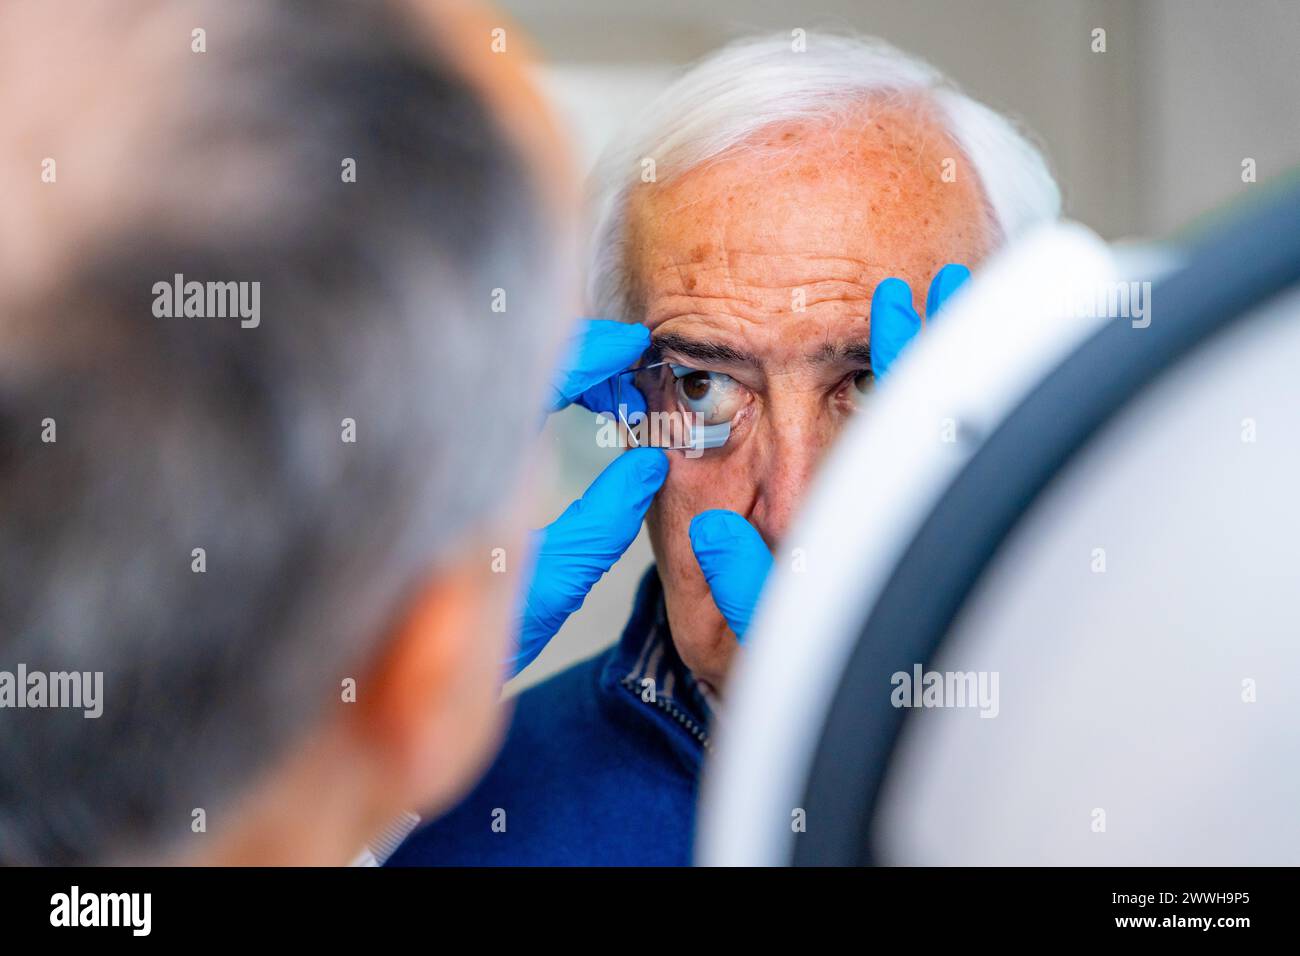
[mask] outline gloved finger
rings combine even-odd
[[[741,514],[723,509],[714,509],[699,514],[692,519],[689,530],[691,545],[716,604],[738,639],[743,642],[760,595],[773,563],[772,554],[757,530]]]
[[[613,461],[556,520],[534,535],[535,558],[530,582],[522,603],[518,648],[510,663],[512,674],[519,672],[538,655],[571,614],[580,608],[588,592],[628,548],[637,535],[651,501],[668,473],[668,458],[661,449],[643,448],[626,451]]]
[[[869,343],[873,376],[878,380],[887,374],[897,357],[921,329],[921,320],[914,308],[911,290],[906,281],[891,276],[879,283],[874,291],[871,305]]]
[[[612,377],[635,364],[650,345],[650,332],[644,325],[597,319],[583,320],[567,344],[562,362],[552,379],[552,395],[548,410],[553,413],[576,401],[596,412],[614,412]]]
[[[636,412],[645,413],[647,409],[644,397],[632,380],[632,376],[625,376],[620,380],[615,376],[597,384],[584,392],[577,398],[575,403],[593,412],[606,415],[616,420],[621,417],[626,423]]]
[[[933,278],[928,291],[926,307],[926,322],[932,319],[945,303],[970,277],[970,270],[962,264],[948,263]]]

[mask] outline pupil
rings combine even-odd
[[[870,371],[864,370],[856,375],[854,379],[854,386],[859,392],[864,394],[869,392],[874,376]]]
[[[684,395],[691,400],[699,400],[705,397],[709,389],[710,384],[707,373],[701,372],[696,372],[685,377],[682,383]]]

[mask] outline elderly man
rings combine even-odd
[[[955,91],[936,71],[880,42],[810,35],[803,51],[785,35],[736,43],[702,62],[653,103],[630,135],[619,139],[597,172],[600,201],[590,284],[596,312],[634,325],[620,336],[593,323],[587,345],[621,353],[624,365],[668,363],[668,402],[728,428],[724,443],[700,454],[668,451],[669,471],[647,517],[657,564],[644,580],[624,636],[611,650],[522,695],[504,753],[476,791],[452,814],[412,836],[392,862],[679,864],[689,862],[696,777],[758,587],[824,452],[923,311],[936,309],[965,271],[948,263],[974,265],[1027,226],[1059,215],[1059,193],[1039,153],[1004,118]],[[628,501],[639,501],[645,489],[628,488]]]
[[[493,21],[423,2],[100,0],[64,5],[29,0],[0,8],[0,177],[6,185],[0,224],[0,863],[105,862],[347,863],[388,822],[411,807],[434,811],[464,793],[499,737],[498,697],[523,532],[513,493],[545,394],[545,366],[576,283],[565,269],[561,150],[519,68],[515,35],[504,56],[491,51]],[[509,294],[507,311],[491,309],[498,289]]]

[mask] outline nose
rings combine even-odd
[[[817,393],[802,391],[778,392],[774,390],[769,396],[767,408],[755,437],[755,481],[753,505],[748,517],[770,546],[776,547],[788,532],[789,526],[812,480],[816,468],[838,430],[838,425]]]

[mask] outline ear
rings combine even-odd
[[[395,810],[414,809],[429,812],[445,808],[465,791],[485,765],[500,737],[504,714],[499,698],[506,654],[508,615],[500,609],[513,606],[511,590],[502,575],[492,574],[486,561],[475,567],[469,561],[432,572],[400,612],[384,648],[368,675],[359,682],[353,729],[358,741],[378,762],[386,797],[400,802]]]

